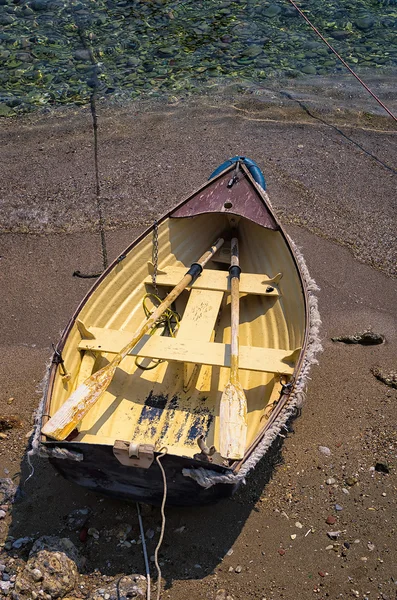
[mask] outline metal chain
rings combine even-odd
[[[156,295],[158,295],[158,290],[156,282],[158,269],[158,225],[157,220],[154,221],[153,236],[153,240],[152,259],[153,265],[152,282]]]

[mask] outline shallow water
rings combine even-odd
[[[183,2],[160,0],[153,1],[109,0],[0,0],[0,117],[29,111],[36,106],[87,103],[94,88],[99,96],[126,100],[144,96],[161,97],[181,97],[213,89],[232,82],[260,86],[278,77],[298,78],[310,75],[325,76],[346,71],[343,67],[287,1],[241,0],[234,1],[190,0]],[[375,71],[379,74],[397,65],[396,25],[397,21],[397,0],[312,0],[301,3],[301,8],[348,63],[362,74]]]

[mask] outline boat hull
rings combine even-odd
[[[82,302],[66,328],[57,349],[71,376],[66,380],[56,361],[51,365],[42,408],[43,424],[92,373],[108,364],[127,342],[145,317],[141,299],[153,292],[152,259],[155,238],[158,251],[157,284],[165,293],[176,285],[189,267],[216,239],[238,226],[242,273],[240,283],[240,376],[247,400],[248,435],[245,455],[241,461],[225,461],[219,452],[221,432],[219,409],[222,394],[230,375],[230,318],[228,269],[231,249],[226,250],[227,258],[218,257],[177,301],[175,309],[181,321],[176,337],[156,335],[144,339],[116,371],[110,386],[85,416],[66,441],[54,441],[42,435],[41,447],[53,466],[67,479],[94,491],[121,499],[160,506],[164,492],[162,473],[155,459],[147,469],[122,460],[116,456],[119,443],[138,447],[167,448],[168,452],[161,460],[167,479],[167,506],[196,506],[208,504],[231,495],[263,454],[290,413],[284,414],[293,383],[299,379],[307,348],[309,316],[307,290],[292,246],[273,213],[266,194],[243,164],[237,184],[233,183],[235,170],[233,165],[176,207],[134,241],[100,278]],[[199,454],[200,442],[205,441],[207,451],[212,448],[211,461]],[[227,475],[221,483],[211,481],[211,474]],[[203,472],[207,471],[206,488],[197,482]],[[186,470],[191,470],[192,477],[185,476]],[[153,369],[152,360],[160,361]]]
[[[135,501],[157,506],[161,505],[164,492],[162,473],[155,460],[148,469],[140,468],[134,468],[120,464],[113,454],[112,448],[106,445],[90,444],[56,443],[57,448],[65,448],[69,451],[84,455],[81,462],[65,458],[58,458],[50,457],[49,461],[58,472],[68,480],[101,494],[127,501]],[[182,469],[203,466],[192,459],[171,455],[165,455],[160,459],[165,472],[167,484],[166,506],[198,506],[213,503],[223,498],[231,496],[237,489],[237,485],[229,484],[217,484],[209,488],[204,488],[192,479],[183,475]],[[218,468],[213,472],[222,473],[227,471]],[[47,448],[51,447],[50,443]]]

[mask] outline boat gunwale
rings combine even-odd
[[[301,268],[298,262],[290,240],[271,204],[267,193],[254,179],[246,166],[242,163],[240,166],[253,187],[257,192],[266,208],[270,211],[278,227],[278,231],[286,244],[299,275],[304,302],[305,320],[305,329],[301,352],[290,381],[295,381],[302,367],[308,344],[309,332],[309,300],[306,282]],[[134,249],[136,245],[153,231],[156,223],[153,223],[132,241],[130,245],[116,257],[110,265],[103,272],[78,305],[63,331],[57,346],[57,352],[62,352],[69,334],[80,312],[100,284],[119,263],[120,256],[126,256]],[[243,458],[232,463],[226,471],[236,474],[251,455],[269,429],[287,404],[292,390],[282,394],[275,408],[246,451]],[[172,213],[179,209],[200,192],[224,176],[227,172],[235,170],[235,165],[231,165],[224,170],[216,177],[207,181],[192,193],[162,216],[156,221],[157,226],[161,224],[167,219],[172,217]],[[50,367],[47,387],[45,391],[45,398],[41,423],[41,429],[48,419],[54,383],[57,371],[58,365],[53,361]],[[58,442],[51,440],[46,440],[44,435],[40,433],[40,443],[47,447],[54,447],[61,444],[73,443],[65,440]],[[199,461],[199,465],[211,470],[212,463]],[[217,214],[234,214],[230,212]]]

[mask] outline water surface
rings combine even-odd
[[[229,1],[105,0],[0,0],[0,115],[5,116],[29,111],[38,106],[87,103],[94,88],[102,98],[178,97],[200,93],[234,82],[259,87],[277,78],[298,78],[309,75],[326,76],[346,71],[325,45],[311,30],[288,1],[244,0]],[[381,73],[397,65],[396,25],[397,21],[397,0],[307,0],[299,5],[349,64],[361,73]]]

